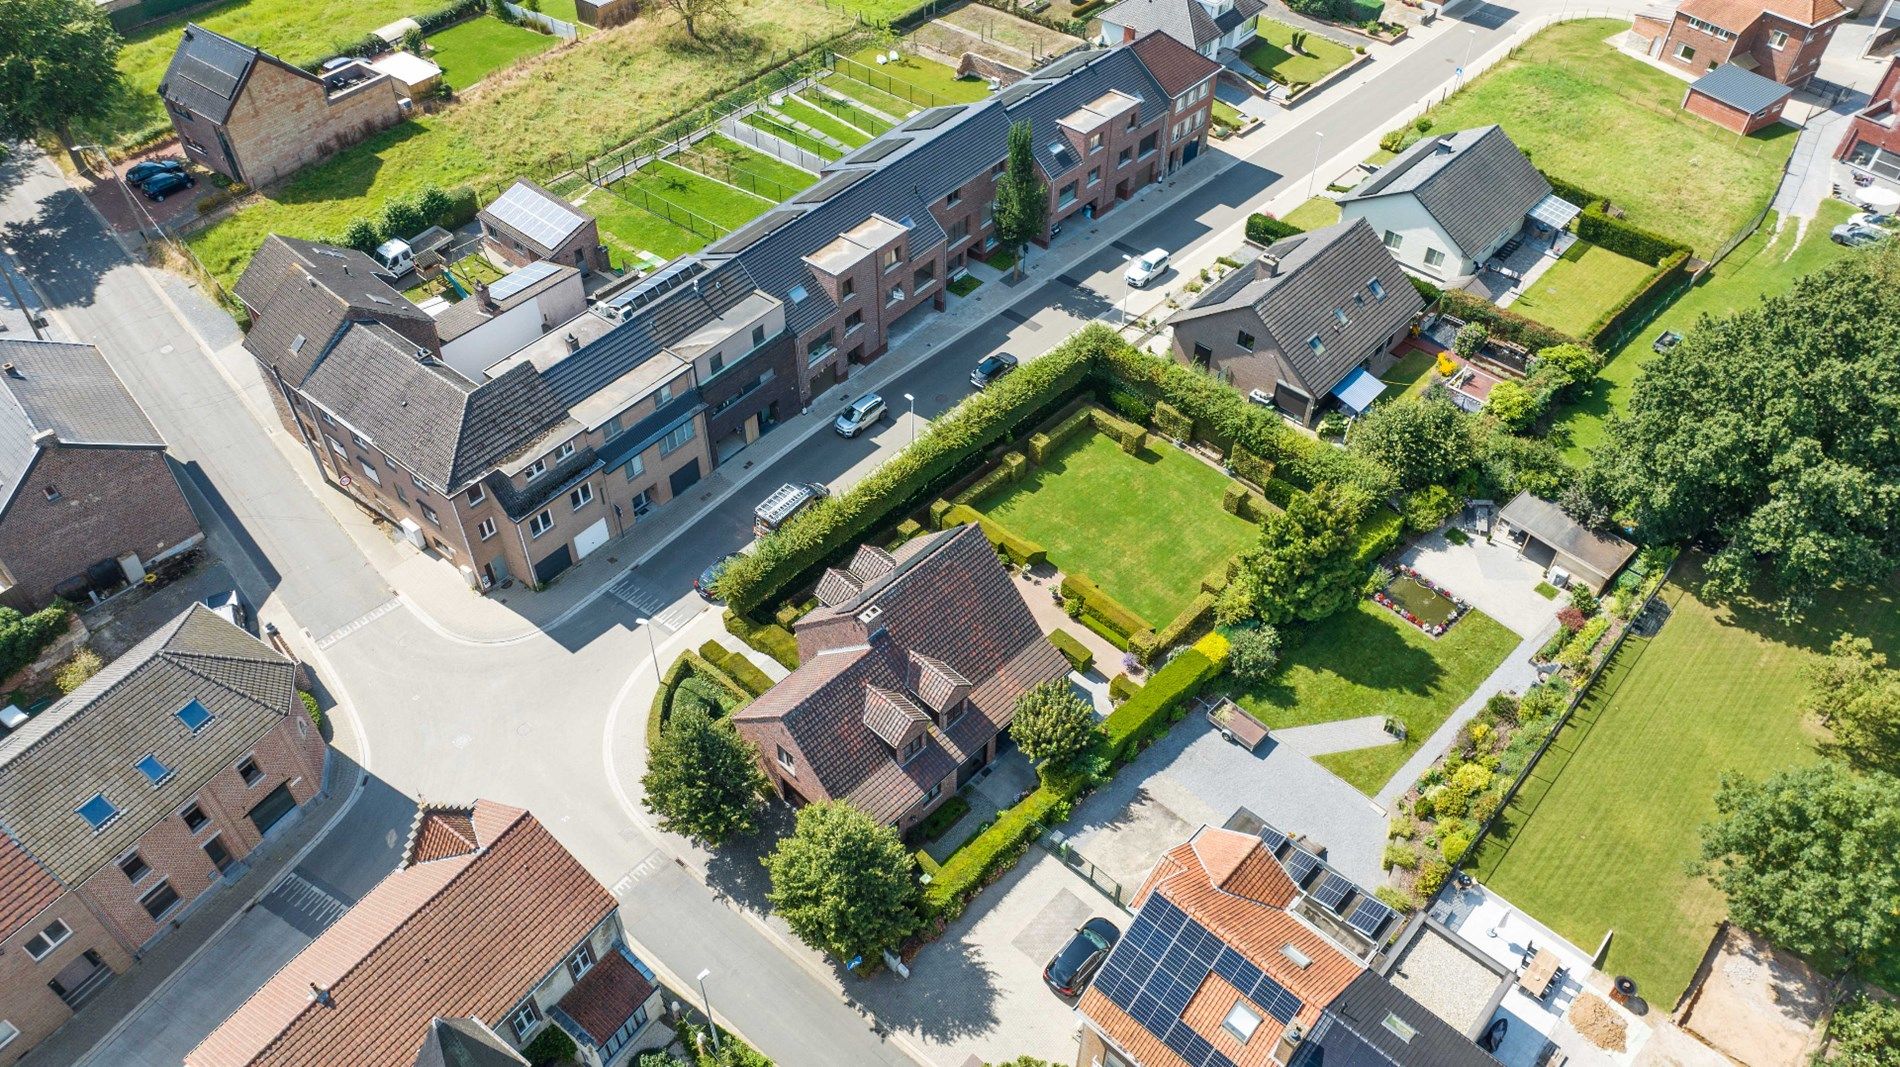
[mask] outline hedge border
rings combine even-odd
[[[670,715],[673,696],[688,673],[698,674],[714,685],[725,690],[736,699],[728,715],[753,700],[753,695],[734,678],[695,651],[684,649],[662,674],[660,687],[650,704],[646,731],[646,740],[649,751],[658,743],[665,719]]]
[[[759,623],[729,608],[724,615],[723,621],[727,630],[744,643],[778,662],[789,670],[797,669],[800,662],[796,639],[790,630],[775,623]]]
[[[699,655],[718,668],[755,698],[762,695],[772,687],[773,683],[768,675],[741,653],[727,649],[715,640],[708,640],[699,649]]]
[[[1048,634],[1049,641],[1069,662],[1073,671],[1086,672],[1092,668],[1095,656],[1082,644],[1080,640],[1065,630],[1057,629]]]

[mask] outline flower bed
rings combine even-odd
[[[1394,578],[1382,589],[1371,594],[1372,599],[1433,637],[1442,636],[1450,626],[1471,609],[1469,604],[1408,566],[1396,567]]]

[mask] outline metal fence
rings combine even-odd
[[[701,149],[696,145],[687,147],[672,157],[672,161],[695,171],[776,203],[789,199],[802,188],[787,185],[769,177],[754,173],[732,163],[730,159]]]
[[[715,240],[727,234],[730,230],[684,207],[667,200],[637,186],[621,182],[600,186],[602,191],[709,241]]]
[[[883,73],[876,67],[833,52],[830,57],[830,67],[837,74],[865,84],[898,100],[928,108],[957,102],[915,84]]]
[[[1038,844],[1061,861],[1119,907],[1127,911],[1129,907],[1129,897],[1122,884],[1079,853],[1059,830],[1049,830],[1037,838]]]
[[[759,129],[734,119],[727,121],[722,128],[722,133],[731,139],[807,170],[815,172],[822,170],[828,163],[827,158],[790,144]]]

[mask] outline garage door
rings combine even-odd
[[[576,535],[574,545],[577,556],[583,559],[608,540],[608,526],[606,518],[603,517]]]
[[[267,835],[282,819],[296,808],[296,802],[289,790],[287,784],[280,784],[248,812],[248,817],[261,835]]]

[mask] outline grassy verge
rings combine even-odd
[[[457,90],[465,90],[489,75],[548,49],[559,43],[557,38],[484,16],[460,24],[428,38],[433,51],[430,58],[442,68],[444,79]]]
[[[1341,218],[1341,211],[1336,201],[1323,197],[1313,197],[1303,203],[1285,216],[1284,221],[1303,230],[1313,230],[1338,223]]]
[[[793,119],[850,148],[861,147],[872,139],[871,135],[832,115],[795,97],[787,97],[775,109],[784,116]]]
[[[864,72],[854,69],[846,71],[895,95],[913,100],[912,107],[921,107],[952,103],[968,103],[984,99],[989,95],[987,82],[980,78],[959,78],[954,67],[913,55],[904,54],[895,62],[879,65],[876,60],[877,47],[866,47],[849,57],[869,70]],[[924,90],[929,96],[922,99],[913,98],[896,87],[885,87],[878,75]]]
[[[875,136],[892,128],[892,124],[854,102],[842,99],[817,89],[809,89],[800,94],[800,98],[821,110],[834,115],[853,126]]]
[[[1629,294],[1643,284],[1656,269],[1640,261],[1580,241],[1513,302],[1510,309],[1572,336],[1583,336],[1605,312],[1621,303]]]

